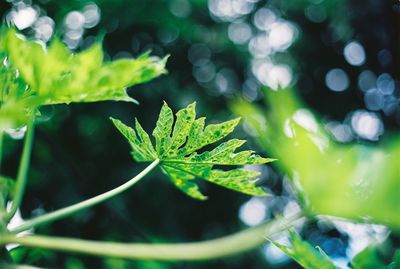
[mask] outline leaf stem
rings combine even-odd
[[[1,167],[3,155],[3,151],[4,143],[3,145],[4,141],[3,143],[4,135],[4,131],[2,130],[0,130],[0,169]]]
[[[18,237],[13,234],[5,234],[0,239],[0,244],[6,244],[13,243],[20,244],[26,247],[38,248],[91,255],[130,259],[141,259],[165,261],[195,261],[215,259],[240,253],[253,249],[267,242],[266,238],[285,230],[294,222],[300,219],[302,215],[298,213],[285,219],[280,218],[230,235],[210,240],[186,243],[125,243],[103,242],[75,239],[56,237],[33,235]]]
[[[32,147],[34,134],[35,130],[35,125],[34,118],[33,116],[31,120],[27,125],[27,129],[25,137],[22,155],[18,171],[16,182],[13,199],[12,203],[11,208],[7,215],[7,220],[10,220],[14,216],[22,201],[25,191],[27,180],[27,174],[29,169]]]
[[[160,160],[156,159],[148,166],[137,175],[125,183],[111,190],[91,198],[83,201],[49,213],[42,215],[27,221],[20,225],[14,228],[10,229],[11,232],[17,233],[34,227],[38,225],[54,221],[68,216],[79,211],[90,207],[100,203],[113,197],[123,192],[131,187],[151,171],[159,164]]]

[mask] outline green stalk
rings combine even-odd
[[[24,195],[27,179],[27,175],[29,168],[31,153],[32,149],[32,145],[34,134],[34,126],[35,128],[34,117],[27,126],[27,134],[26,132],[24,143],[22,155],[18,171],[12,204],[11,209],[8,213],[7,218],[9,220],[14,216],[22,201]]]
[[[1,168],[3,153],[3,148],[4,144],[3,146],[4,133],[1,129],[0,132],[0,168]]]
[[[159,164],[160,160],[156,159],[148,166],[137,175],[125,183],[111,190],[81,202],[72,205],[37,217],[27,221],[9,231],[17,233],[34,227],[38,225],[50,222],[66,217],[79,211],[95,205],[100,203],[113,197],[123,192],[131,187],[151,171]]]
[[[7,218],[6,206],[5,202],[5,198],[2,192],[0,192],[0,231],[5,226],[5,218]],[[3,144],[4,134],[2,130],[0,130],[0,172],[1,170],[2,159],[3,153]],[[2,225],[3,227],[1,227]]]
[[[14,234],[5,234],[0,237],[0,244],[4,244],[15,243],[27,247],[53,250],[99,256],[129,259],[137,259],[167,261],[195,261],[215,259],[240,253],[253,249],[267,242],[266,238],[285,230],[294,222],[302,217],[299,213],[285,219],[278,219],[226,236],[215,239],[203,241],[187,243],[128,243],[100,242],[95,241],[55,237],[34,235],[18,237]]]

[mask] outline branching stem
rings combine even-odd
[[[166,261],[194,261],[215,259],[240,253],[253,249],[267,242],[266,238],[285,230],[302,217],[301,214],[298,213],[290,217],[278,219],[226,236],[215,239],[203,241],[187,243],[157,243],[153,244],[149,243],[123,243],[103,242],[55,237],[33,235],[22,237],[18,237],[13,234],[6,234],[0,237],[0,244],[16,243],[27,247],[38,248],[100,256],[130,259],[140,259]]]
[[[145,176],[151,171],[159,164],[160,160],[156,159],[148,166],[137,175],[125,183],[111,190],[91,198],[83,201],[61,209],[42,215],[27,221],[20,225],[14,228],[10,229],[11,232],[17,233],[34,227],[41,224],[47,223],[66,217],[79,211],[93,206],[109,199],[123,192],[131,187]]]

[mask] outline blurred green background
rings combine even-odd
[[[128,145],[108,120],[109,115],[131,124],[136,116],[147,130],[153,129],[163,99],[175,110],[197,100],[199,115],[205,116],[213,122],[230,119],[239,114],[244,118],[256,115],[253,104],[261,111],[269,107],[282,107],[290,111],[289,99],[267,97],[270,106],[264,104],[264,90],[290,87],[305,103],[294,108],[307,107],[315,113],[319,130],[335,144],[360,145],[364,150],[352,156],[345,171],[328,176],[339,186],[352,168],[354,158],[368,164],[373,155],[369,151],[391,143],[386,137],[397,138],[400,124],[399,87],[399,26],[400,5],[399,1],[361,0],[350,1],[338,0],[261,1],[253,0],[180,0],[164,1],[146,0],[52,1],[9,0],[0,3],[3,20],[14,23],[23,33],[46,42],[54,35],[58,35],[73,50],[79,51],[88,47],[100,36],[104,36],[104,46],[108,59],[134,57],[148,50],[159,56],[171,55],[167,65],[169,73],[149,83],[128,90],[130,95],[140,101],[140,105],[112,102],[50,106],[43,108],[36,134],[28,187],[21,214],[27,218],[68,205],[108,190],[130,178],[145,166],[133,162]],[[300,167],[299,173],[323,178],[324,172],[337,172],[335,166],[323,166],[324,162],[308,162],[309,147],[299,151],[278,140],[286,135],[280,130],[259,131],[250,120],[235,132],[239,138],[249,139],[249,146],[270,157],[284,158],[283,165],[258,167],[263,173],[261,183],[273,194],[265,198],[254,198],[207,184],[200,185],[210,199],[204,202],[192,200],[174,188],[160,172],[153,173],[127,193],[75,216],[37,229],[36,233],[127,242],[178,242],[212,238],[234,232],[280,215],[288,214],[307,201],[290,182],[293,177],[288,170]],[[170,263],[132,262],[63,254],[21,248],[15,249],[13,255],[23,262],[53,268],[300,268],[269,243],[258,249],[240,256],[199,263]],[[319,218],[299,227],[304,238],[318,245],[339,264],[345,266],[355,253],[367,246],[369,239],[385,242],[386,249],[395,249],[400,240],[383,226],[359,224]],[[376,178],[382,177],[393,198],[387,215],[375,216],[380,223],[399,223],[399,194],[398,144],[386,147],[390,158],[380,159],[373,164],[379,167]],[[13,176],[17,167],[21,142],[17,131],[7,142],[4,172]],[[341,211],[346,205],[345,197],[324,200],[325,206],[316,207],[317,212],[355,218],[354,212],[346,214]],[[311,189],[310,202],[318,201],[321,189]],[[347,156],[347,147],[339,152],[329,153],[326,162],[336,154]],[[386,174],[380,171],[393,171],[393,179],[385,180]],[[269,117],[261,113],[256,122]],[[362,216],[369,214],[356,206]],[[286,234],[277,239],[285,242]],[[390,212],[393,219],[386,220]],[[380,203],[387,198],[377,198]],[[250,110],[243,108],[245,102]],[[303,115],[311,112],[305,109]]]

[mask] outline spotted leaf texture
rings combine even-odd
[[[161,169],[179,189],[191,197],[202,200],[207,198],[200,191],[194,179],[199,178],[230,189],[251,195],[266,195],[265,191],[261,188],[256,186],[256,182],[259,172],[246,170],[242,168],[234,168],[230,167],[255,164],[264,164],[275,160],[261,157],[250,150],[236,152],[237,148],[244,144],[246,140],[232,139],[222,143],[211,150],[198,153],[197,151],[222,139],[232,132],[239,122],[239,118],[218,124],[212,124],[205,126],[205,117],[196,119],[196,103],[192,103],[185,108],[178,111],[175,118],[170,107],[165,102],[161,109],[155,128],[152,133],[155,141],[155,148],[147,134],[135,119],[135,128],[129,127],[118,120],[111,119],[117,128],[131,144],[133,157],[137,162],[148,162],[159,159]],[[224,170],[214,169],[215,165],[228,167]]]

